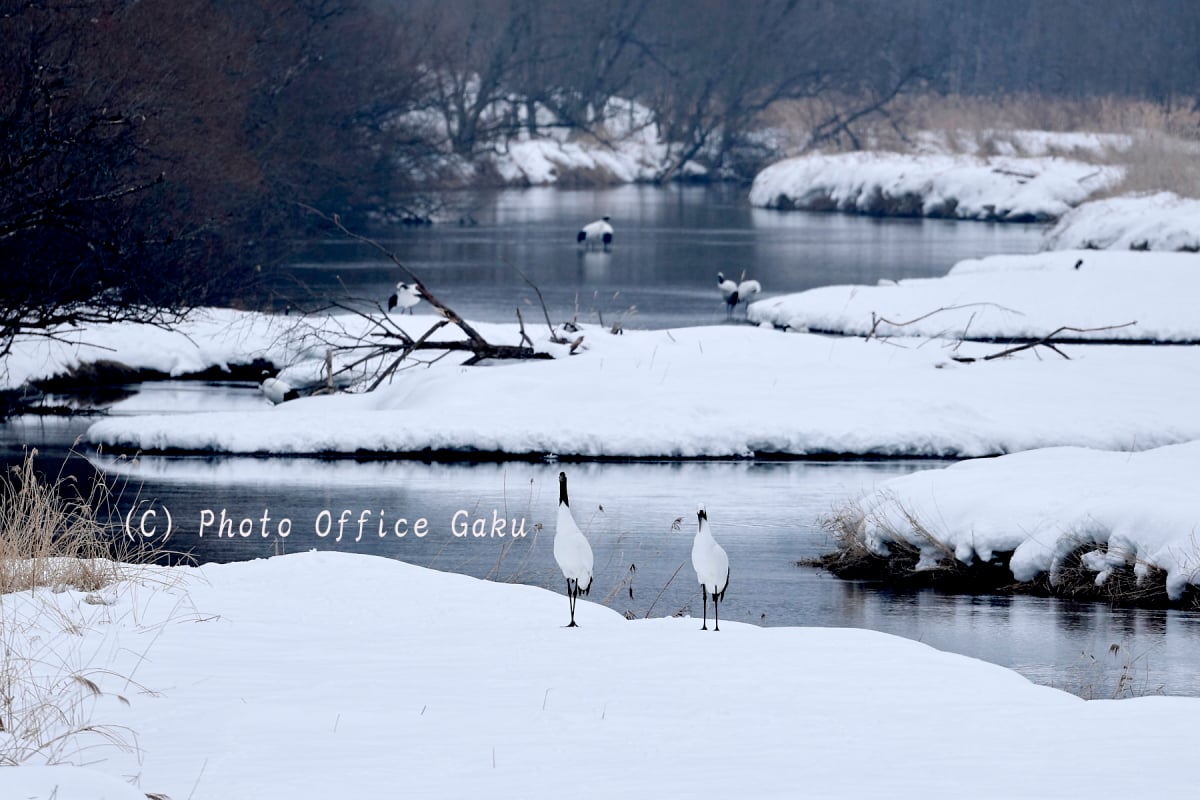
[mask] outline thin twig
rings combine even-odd
[[[953,360],[962,363],[972,363],[976,361],[988,361],[1004,357],[1025,350],[1041,346],[1047,347],[1067,360],[1071,359],[1055,345],[1059,344],[1052,341],[1054,337],[1063,332],[1086,333],[1113,330],[1129,327],[1137,324],[1136,320],[1122,324],[1089,328],[1081,328],[1069,326],[1062,326],[1043,337],[1037,340],[1020,344],[996,353],[990,354],[981,358],[953,356]]]
[[[685,560],[676,569],[668,580],[659,591],[654,600],[647,610],[644,618],[649,618],[649,616],[658,601],[677,575],[680,570],[685,566],[686,562]]]

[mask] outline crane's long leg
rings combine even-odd
[[[702,625],[702,630],[707,630],[707,594],[706,587],[701,583],[702,594],[703,610],[704,615]]]
[[[569,602],[570,612],[570,624],[566,627],[578,627],[574,619],[576,594],[573,590],[571,579],[567,578],[567,594]]]
[[[719,604],[718,595],[714,594],[713,600],[714,604],[714,619],[715,617],[714,630],[719,632]]]

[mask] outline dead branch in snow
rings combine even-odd
[[[879,326],[885,324],[899,329],[916,323],[943,312],[975,307],[990,307],[1021,316],[1021,312],[994,303],[982,302],[965,304],[940,307],[912,319],[901,322],[896,322],[878,315],[873,311],[871,315],[872,319],[871,328],[866,337],[867,342],[873,338],[881,338],[878,333]]]
[[[366,391],[372,391],[404,368],[434,363],[452,352],[465,352],[471,355],[462,365],[475,365],[488,360],[504,360],[551,359],[551,354],[536,351],[518,311],[521,337],[517,345],[496,344],[489,341],[455,311],[430,291],[422,280],[392,252],[375,240],[350,230],[339,217],[302,204],[303,208],[328,222],[344,235],[373,248],[394,264],[415,287],[418,296],[432,307],[441,318],[419,335],[412,335],[402,327],[397,315],[387,313],[377,300],[348,299],[329,303],[326,308],[342,312],[365,322],[365,330],[350,331],[345,324],[340,324],[340,333],[325,334],[332,361],[341,362],[326,378],[330,384],[337,378],[367,383]],[[456,339],[434,338],[435,334],[450,325],[456,327],[466,338]],[[415,353],[433,350],[437,355],[426,360],[416,358]],[[560,340],[551,326],[552,340]]]
[[[962,363],[972,363],[978,361],[989,361],[1005,357],[1027,349],[1031,349],[1041,346],[1046,347],[1069,361],[1070,357],[1055,346],[1064,342],[1054,341],[1055,337],[1065,332],[1078,333],[1090,333],[1113,330],[1129,327],[1136,324],[1136,320],[1122,324],[1089,328],[1083,328],[1068,326],[1061,326],[1040,339],[1022,343],[983,357],[952,356],[952,360]]]
[[[1087,328],[1068,326],[1062,326],[1040,338],[1025,340],[1010,339],[1006,349],[981,357],[972,357],[955,355],[951,356],[952,360],[961,363],[971,363],[999,359],[1026,350],[1031,350],[1038,347],[1046,347],[1066,359],[1070,358],[1057,346],[1068,342],[1055,338],[1065,333],[1083,334],[1122,329],[1136,324],[1137,320],[1115,325]],[[893,321],[872,312],[872,325],[864,340],[868,341],[874,338],[882,340],[886,338],[879,333],[880,325],[886,325],[896,328],[903,328],[943,312],[976,307],[990,307],[1022,316],[1021,312],[993,303],[981,302],[940,307],[912,319],[900,322]],[[973,311],[961,334],[957,335],[952,351],[957,352],[962,343],[969,340],[967,334],[976,315]]]

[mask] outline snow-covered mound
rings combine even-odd
[[[848,212],[894,216],[920,216],[1003,221],[1046,221],[1058,218],[1093,193],[1119,182],[1124,172],[1120,168],[1095,166],[1083,162],[1050,157],[1033,158],[871,153],[815,154],[792,158],[770,165],[756,177],[749,196],[752,205],[769,208]]]
[[[506,183],[535,185],[555,183],[565,174],[597,174],[600,182],[630,182],[653,179],[661,164],[640,148],[591,146],[578,142],[564,142],[551,138],[525,139],[508,143],[506,152],[495,157],[496,169]]]
[[[1091,550],[1083,557],[1083,567],[1096,573],[1096,582],[1102,583],[1114,569],[1129,568],[1143,578],[1153,569],[1165,571],[1167,595],[1178,600],[1187,584],[1200,584],[1200,547],[1196,540],[1200,509],[1200,497],[1195,490],[1196,475],[1200,473],[1200,441],[1134,453],[1101,451],[1079,448],[1054,448],[956,464],[944,469],[929,470],[886,481],[861,501],[863,541],[875,552],[886,555],[889,544],[900,540],[920,550],[922,563],[931,567],[951,553],[960,562],[990,561],[994,554],[1011,553],[1010,568],[1016,581],[1030,581],[1045,573],[1055,580],[1066,556],[1085,545]]]
[[[100,360],[114,361],[136,370],[155,370],[173,377],[262,360],[288,368],[283,377],[299,386],[321,381],[327,347],[337,344],[350,344],[374,331],[370,319],[354,315],[281,316],[222,308],[200,308],[170,329],[137,323],[102,324],[54,331],[54,337],[19,337],[4,364],[5,373],[0,380],[0,387],[20,385],[23,381],[45,379]],[[418,315],[401,319],[392,316],[391,321],[418,336],[440,319],[427,315]],[[514,327],[472,323],[483,336],[511,338]],[[462,339],[462,333],[452,326],[429,336],[431,341]]]
[[[1085,251],[1053,251],[1030,255],[1002,255],[959,262],[942,278],[908,279],[875,286],[828,286],[760,301],[748,307],[750,320],[786,328],[854,335],[893,335],[983,339],[1040,338],[1064,326],[1085,329],[1136,323],[1116,329],[1062,332],[1061,338],[1131,341],[1200,342],[1200,318],[1186,299],[1200,292],[1200,257],[1194,254]],[[878,317],[891,321],[876,325]]]
[[[238,363],[250,363],[259,358],[282,364],[292,361],[316,343],[307,341],[308,330],[296,327],[296,318],[243,312],[230,309],[206,308],[195,311],[186,319],[171,329],[136,323],[103,324],[54,331],[54,337],[19,337],[4,364],[5,373],[0,385],[15,386],[27,380],[42,379],[65,373],[81,365],[101,360],[115,361],[135,369],[154,370],[175,376]]]
[[[974,798],[1142,796],[1148,785],[1167,796],[1187,796],[1195,786],[1191,736],[1200,700],[1173,696],[1090,702],[1031,682],[1004,668],[877,632],[826,628],[761,628],[729,622],[720,633],[700,632],[697,618],[630,620],[586,600],[578,606],[579,629],[566,629],[566,597],[531,587],[489,583],[363,555],[327,553],[289,555],[264,561],[161,570],[156,580],[117,585],[107,605],[88,605],[77,592],[22,594],[4,598],[6,644],[50,654],[38,669],[53,669],[60,650],[94,655],[98,689],[88,721],[137,735],[137,752],[123,752],[86,737],[85,770],[0,769],[0,798],[50,797],[59,780],[70,780],[75,798],[91,776],[94,798],[135,796],[112,791],[115,781],[131,781],[140,792],[193,800],[436,797],[690,796],[771,797],[815,796],[961,798],[966,786]]]
[[[544,135],[532,137],[525,133],[507,141],[489,156],[497,172],[506,183],[517,185],[544,185],[564,181],[594,183],[653,181],[669,169],[671,146],[662,140],[659,128],[650,109],[636,102],[614,99],[604,109],[603,137],[575,136],[550,124]],[[703,174],[704,168],[690,161],[680,172],[684,175],[693,176]]]
[[[373,393],[304,398],[256,413],[230,412],[106,419],[90,427],[92,442],[147,451],[173,450],[292,454],[447,451],[575,455],[586,457],[735,457],[750,454],[869,454],[895,456],[976,456],[1066,444],[1116,449],[1143,448],[1200,438],[1194,398],[1200,395],[1200,349],[1079,346],[1067,351],[1074,359],[1042,359],[1035,353],[984,364],[957,364],[944,346],[920,341],[838,339],[742,326],[717,326],[669,331],[631,331],[615,337],[597,328],[584,328],[584,347],[574,357],[541,341],[537,347],[555,350],[557,359],[482,367],[459,367],[457,356],[403,372]],[[488,327],[492,342],[517,344],[517,325]],[[957,355],[994,353],[995,345],[965,345]],[[1088,398],[1086,403],[1064,402],[1063,398]]]
[[[1200,248],[1200,200],[1180,197],[1169,191],[1152,195],[1125,196],[1086,202],[1067,214],[1047,233],[1045,243],[1046,249],[1111,249],[1197,252]]]

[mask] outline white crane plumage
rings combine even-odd
[[[733,281],[726,278],[722,272],[718,272],[717,276],[718,284],[718,288],[722,295],[723,299],[727,306],[727,318],[732,316],[732,313],[738,302],[738,285]]]
[[[405,309],[411,314],[411,309],[421,301],[421,298],[417,284],[411,284],[399,281],[396,285],[396,291],[388,298],[388,311],[390,312],[399,305],[402,314]]]
[[[575,608],[578,597],[589,593],[593,576],[593,554],[587,539],[577,526],[569,509],[566,472],[559,472],[559,501],[556,528],[553,545],[554,557],[567,582],[567,594],[569,602],[571,618],[568,627],[579,627],[575,621]]]
[[[724,599],[730,574],[728,556],[724,550],[713,537],[709,529],[705,508],[701,505],[697,513],[698,519],[698,530],[693,542],[692,553],[692,562],[702,589],[702,599],[704,606],[704,617],[701,630],[707,630],[707,601],[711,594],[714,607],[714,630],[719,631],[719,602]]]
[[[606,215],[600,219],[584,225],[577,234],[577,242],[587,247],[598,245],[606,249],[612,244],[614,236],[614,230],[610,222],[610,216]]]
[[[298,398],[298,393],[291,385],[271,375],[265,369],[262,373],[263,379],[259,386],[260,390],[272,403],[277,404]]]
[[[727,316],[731,317],[734,310],[739,303],[748,303],[761,292],[761,284],[756,280],[744,280],[738,283],[726,278],[722,272],[717,272],[718,288],[727,307]]]

